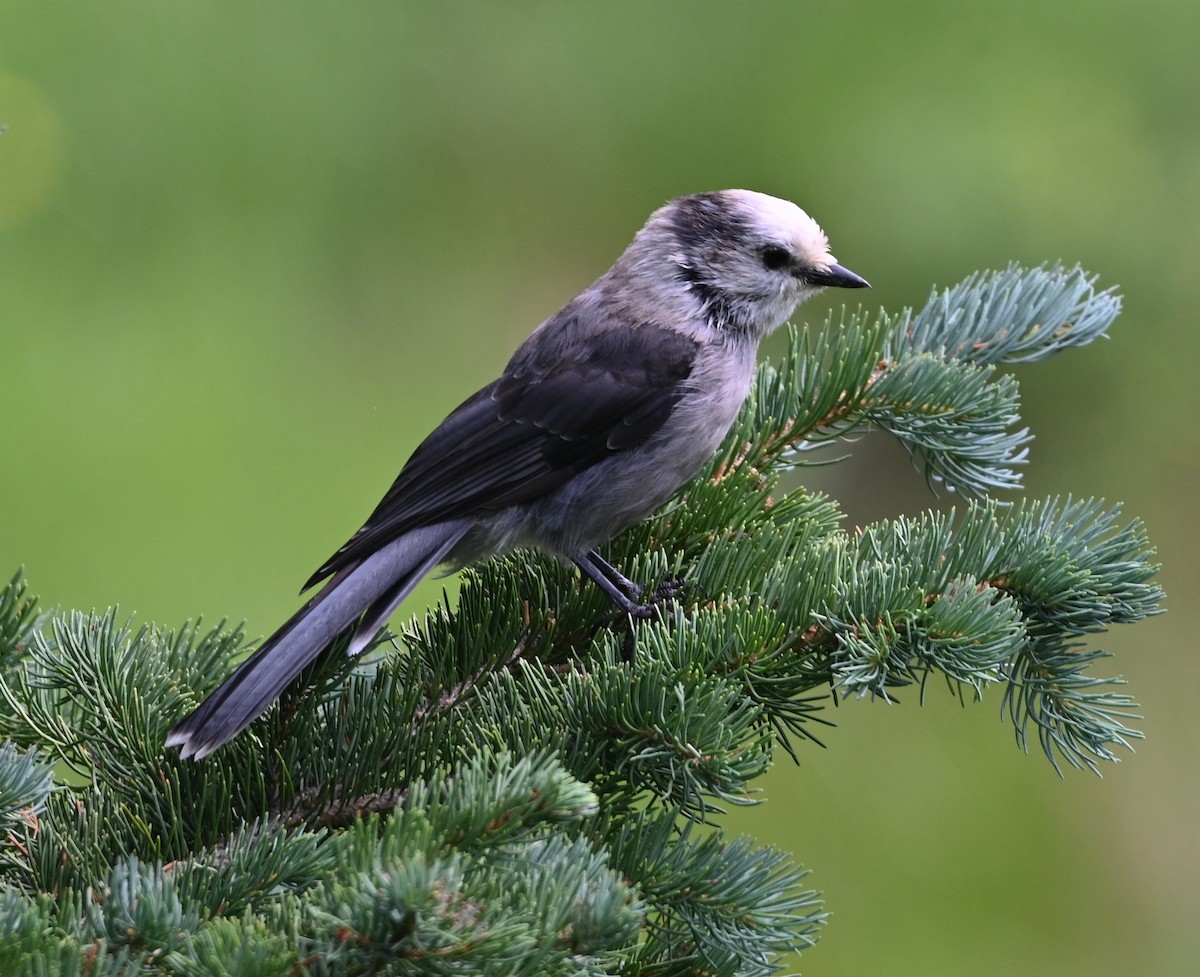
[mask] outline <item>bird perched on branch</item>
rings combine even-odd
[[[751,387],[759,341],[786,321],[798,304],[825,287],[867,287],[867,281],[835,262],[821,227],[796,205],[759,192],[730,190],[679,197],[656,211],[609,270],[531,334],[498,378],[461,404],[420,444],[365,524],[313,574],[303,589],[326,584],[167,737],[186,756],[201,758],[239,734],[342,632],[353,629],[347,652],[360,653],[416,584],[439,564],[457,568],[520,546],[533,545],[574,562],[624,613],[641,618],[652,612],[639,587],[600,557],[593,549],[658,508],[711,457],[732,425]]]

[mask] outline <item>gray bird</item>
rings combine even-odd
[[[460,405],[418,447],[364,525],[313,574],[303,589],[329,581],[166,738],[184,756],[202,758],[240,733],[342,632],[353,627],[348,653],[360,653],[416,584],[438,565],[456,568],[529,544],[572,561],[627,615],[647,616],[640,588],[600,557],[594,548],[650,514],[703,466],[725,437],[750,390],[760,341],[787,320],[799,303],[828,286],[858,288],[869,284],[834,260],[821,227],[793,203],[742,189],[681,196],[656,211],[608,272],[535,330],[514,354],[501,376]]]

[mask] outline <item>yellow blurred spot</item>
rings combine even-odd
[[[0,192],[0,229],[8,229],[37,211],[58,182],[62,167],[63,145],[59,119],[47,98],[29,81],[12,75],[0,74],[0,125],[4,130],[0,135]]]

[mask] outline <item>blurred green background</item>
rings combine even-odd
[[[1127,297],[1110,341],[1019,371],[1035,449],[1026,475],[1028,494],[1104,495],[1144,518],[1160,551],[1170,614],[1103,638],[1142,704],[1148,738],[1101,779],[1074,771],[1061,781],[1040,755],[1023,756],[1000,718],[1000,694],[965,709],[935,687],[926,706],[842,703],[823,750],[804,747],[800,767],[781,761],[765,783],[766,805],[735,813],[736,827],[797,854],[835,916],[801,966],[806,974],[1200,974],[1197,735],[1191,595],[1200,583],[1196,519],[1200,198],[1200,6],[1196,2],[818,3],[100,3],[66,4],[8,3],[0,21],[0,451],[0,575],[22,566],[45,604],[85,609],[116,604],[148,621],[245,619],[252,634],[266,633],[296,606],[296,587],[362,521],[418,439],[464,396],[489,380],[529,329],[606,268],[653,207],[680,193],[740,185],[795,199],[827,227],[839,259],[873,281],[867,303],[897,309],[977,269],[1060,258],[1081,263]],[[891,443],[866,438],[850,463],[812,475],[843,501],[850,525],[930,505],[923,483]],[[813,319],[844,297],[833,295],[804,310]],[[412,612],[440,592],[432,583],[407,605]]]

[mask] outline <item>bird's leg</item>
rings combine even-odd
[[[590,556],[601,571],[618,587],[628,594],[638,607],[652,608],[662,603],[672,601],[683,588],[684,581],[680,576],[662,581],[644,602],[640,600],[645,594],[646,588],[629,579],[595,552],[591,551]]]
[[[654,616],[657,606],[665,600],[673,599],[682,582],[674,579],[658,588],[646,603],[639,603],[645,588],[631,580],[602,558],[594,549],[573,560],[585,574],[594,581],[622,612],[636,619],[648,619]]]
[[[636,601],[646,589],[642,586],[631,580],[600,556],[595,550],[591,550],[584,557],[594,569],[599,571],[603,578],[617,588],[623,595],[631,600]],[[586,573],[604,588],[594,573],[584,568]]]

